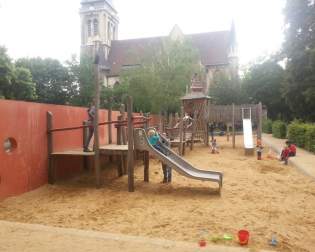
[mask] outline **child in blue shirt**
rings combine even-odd
[[[150,144],[156,149],[163,154],[167,156],[168,154],[168,152],[163,143],[161,143],[159,135],[158,135],[154,129],[150,129],[148,132],[148,139]],[[164,177],[163,179],[163,183],[167,183],[171,182],[172,171],[170,167],[164,164],[162,164],[163,173]]]

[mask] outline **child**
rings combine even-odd
[[[293,157],[296,156],[296,145],[290,142],[291,141],[286,141],[287,146],[288,144],[289,152],[289,157]]]
[[[290,150],[288,146],[286,145],[285,145],[281,153],[280,158],[281,161],[284,161],[284,164],[287,165],[288,163],[289,154]]]
[[[151,145],[156,149],[163,154],[167,156],[168,155],[168,151],[160,140],[160,138],[159,136],[154,129],[150,129],[148,132],[148,139]],[[162,164],[163,173],[164,177],[163,179],[163,183],[167,183],[171,182],[172,172],[171,167],[170,167],[166,165]]]
[[[217,146],[216,139],[213,139],[211,142],[211,153],[214,154],[219,154],[218,147]]]
[[[257,141],[256,152],[257,150],[257,160],[261,160],[262,153],[263,149],[263,147],[261,143],[261,141],[259,138]]]

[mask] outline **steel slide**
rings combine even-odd
[[[196,168],[182,158],[170,148],[166,147],[169,153],[168,156],[164,155],[153,147],[149,142],[146,133],[144,129],[140,129],[136,128],[138,129],[134,129],[134,143],[135,149],[143,151],[149,151],[153,155],[158,158],[161,162],[167,165],[176,171],[180,174],[187,177],[198,180],[218,182],[219,186],[220,191],[223,184],[223,173],[215,171],[209,171],[196,169]]]
[[[243,130],[244,142],[244,146],[246,150],[253,150],[254,148],[253,138],[252,127],[251,119],[243,119]]]

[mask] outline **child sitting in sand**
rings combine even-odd
[[[168,151],[167,149],[160,140],[160,138],[156,131],[154,129],[150,129],[148,132],[148,138],[149,142],[153,147],[166,156],[168,155]],[[163,179],[163,183],[167,183],[171,182],[172,172],[171,167],[168,166],[164,164],[162,166],[164,178]]]
[[[214,154],[219,154],[218,148],[217,144],[216,139],[214,139],[211,141],[210,150],[211,148],[211,153]]]
[[[290,142],[291,141],[286,141],[286,143],[289,149],[289,157],[293,157],[296,156],[296,145]]]

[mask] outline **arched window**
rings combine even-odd
[[[88,20],[87,25],[88,35],[89,37],[92,36],[92,24],[91,20]]]
[[[93,21],[93,35],[95,36],[99,34],[99,26],[98,21],[99,20],[95,19]]]

